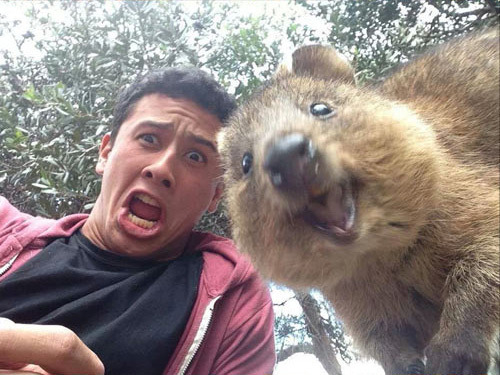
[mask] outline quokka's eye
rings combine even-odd
[[[246,175],[251,171],[253,162],[253,156],[251,153],[247,152],[243,155],[242,162],[242,169],[244,174]]]
[[[314,103],[310,105],[310,113],[314,116],[318,117],[322,119],[327,119],[336,115],[337,113],[336,111],[324,103],[318,102],[319,103]]]

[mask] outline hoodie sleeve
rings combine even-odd
[[[58,237],[69,236],[84,223],[87,216],[83,214],[71,215],[56,221],[56,220],[39,217],[35,217],[21,212],[14,207],[4,197],[0,196],[0,280],[6,277],[8,274],[13,272],[45,246],[51,240]]]
[[[82,226],[87,218],[89,214],[77,214],[69,215],[58,220],[32,216],[21,212],[9,203],[4,197],[0,196],[0,256],[4,255],[1,251],[6,242],[16,240],[24,247],[30,244],[35,246],[42,247],[48,242],[54,238],[69,236]]]
[[[10,234],[11,230],[17,225],[21,223],[31,216],[22,213],[18,211],[15,207],[10,204],[6,198],[0,196],[0,244],[6,236]]]
[[[7,201],[4,197],[0,196],[0,277],[6,273],[11,267],[17,256],[22,249],[22,246],[14,235],[21,225],[22,226],[29,216],[21,213]]]
[[[20,212],[7,201],[4,197],[0,196],[0,265],[4,264],[3,260],[13,255],[15,252],[20,250],[21,246],[17,240],[12,235],[16,233],[20,227],[31,217]]]

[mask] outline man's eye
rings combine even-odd
[[[187,156],[189,159],[199,163],[207,161],[206,160],[206,158],[200,153],[196,151],[192,151],[188,152]]]
[[[144,134],[139,137],[146,142],[151,144],[155,144],[158,143],[158,140],[156,136],[152,134]]]

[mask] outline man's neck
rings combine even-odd
[[[193,231],[190,231],[183,236],[181,236],[170,243],[162,247],[148,255],[140,256],[134,256],[133,252],[127,251],[120,251],[119,249],[115,249],[112,245],[107,243],[92,219],[91,215],[81,229],[81,233],[91,242],[100,249],[114,253],[139,259],[150,260],[155,260],[163,262],[177,258],[183,254],[187,247]]]

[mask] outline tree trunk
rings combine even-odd
[[[320,308],[317,302],[309,293],[297,292],[296,297],[304,312],[307,330],[312,339],[314,353],[319,360],[326,371],[330,375],[341,375],[342,373],[340,365],[336,357],[329,337],[324,325],[325,324],[320,314]]]

